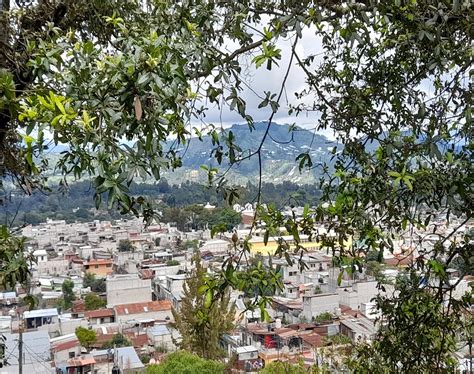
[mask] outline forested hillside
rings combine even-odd
[[[51,191],[46,193],[35,191],[32,196],[26,196],[15,190],[8,191],[4,197],[5,202],[0,212],[0,222],[10,225],[37,224],[48,219],[64,219],[69,222],[80,221],[88,221],[96,219],[119,219],[127,216],[122,216],[118,210],[107,210],[105,204],[102,204],[102,209],[96,211],[93,199],[91,199],[91,182],[84,181],[71,184],[67,190],[60,190],[57,186],[51,187]],[[154,184],[131,184],[131,193],[137,196],[151,197],[162,211],[165,207],[182,207],[210,203],[217,206],[225,207],[227,204],[215,189],[199,183],[186,181],[178,185],[172,185],[165,178]],[[281,207],[292,204],[297,205],[308,204],[313,205],[317,204],[320,192],[316,185],[298,185],[289,181],[281,184],[263,183],[263,189],[265,196],[264,201]],[[243,204],[255,201],[257,194],[257,186],[249,183],[245,186],[236,187],[239,198],[234,202]]]

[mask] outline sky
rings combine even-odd
[[[277,46],[282,52],[282,58],[278,62],[278,66],[273,65],[272,70],[267,70],[265,64],[257,69],[251,61],[255,54],[242,56],[240,61],[246,68],[244,74],[248,87],[243,86],[243,90],[240,94],[247,106],[247,113],[253,117],[255,122],[266,121],[270,118],[271,111],[270,106],[259,109],[258,106],[264,96],[264,91],[270,91],[278,94],[290,60],[292,43],[295,39],[278,39]],[[317,121],[317,112],[288,116],[289,104],[295,104],[302,101],[296,101],[295,92],[301,91],[305,86],[305,74],[293,59],[291,69],[286,84],[286,88],[280,102],[280,108],[273,118],[273,122],[281,124],[295,124],[307,129],[313,129]],[[217,106],[202,102],[210,109],[206,112],[205,123],[225,127],[245,122],[236,111],[231,111],[226,105],[221,111]],[[302,39],[298,41],[296,49],[298,56],[302,59],[312,54],[319,55],[315,60],[316,65],[322,58],[322,44],[320,39],[315,35],[313,30],[305,28],[302,34]],[[334,141],[335,137],[331,129],[318,132]],[[238,47],[230,43],[227,47],[230,52]]]

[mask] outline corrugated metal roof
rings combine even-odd
[[[0,300],[7,299],[12,299],[16,298],[16,292],[1,292],[0,295]]]
[[[40,361],[49,367],[51,352],[50,339],[47,331],[32,331],[23,333],[23,348],[24,363],[37,365],[39,370],[41,369],[37,361]],[[17,334],[3,333],[6,338],[6,346],[5,357],[8,358],[9,367],[18,369],[18,339],[19,335]]]
[[[122,347],[116,349],[117,355],[117,360],[121,368],[133,369],[144,368],[145,366],[141,361],[133,347]]]
[[[48,317],[54,316],[58,316],[58,311],[55,307],[50,309],[42,309],[30,311],[25,311],[22,316],[26,319],[27,318]]]
[[[168,329],[165,325],[156,325],[148,329],[148,332],[155,336],[159,336],[171,334],[170,333]]]

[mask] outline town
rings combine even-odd
[[[5,342],[3,373],[144,373],[148,365],[161,362],[166,355],[177,350],[181,337],[173,325],[173,309],[179,313],[183,297],[183,285],[192,273],[197,255],[208,274],[218,271],[229,256],[232,236],[245,237],[249,232],[255,213],[253,204],[237,205],[232,208],[241,215],[241,223],[231,230],[211,237],[210,230],[179,231],[173,223],[146,225],[138,219],[76,223],[54,220],[24,227],[18,235],[25,237],[25,256],[32,256],[30,281],[26,288],[20,286],[0,294],[2,306],[1,329]],[[426,235],[435,225],[441,233],[449,233],[452,226],[447,226],[442,214],[427,229],[401,235],[394,244],[396,251],[383,253],[382,261],[367,256],[362,271],[341,273],[341,268],[334,265],[332,252],[316,239],[300,233],[306,267],[300,270],[296,259],[292,262],[274,255],[278,239],[264,239],[263,230],[254,230],[249,241],[251,262],[277,269],[284,287],[271,297],[268,309],[269,320],[262,320],[260,311],[247,309],[242,292],[232,291],[229,302],[235,306],[234,329],[220,337],[220,345],[232,372],[255,372],[274,361],[299,362],[308,367],[323,364],[337,370],[346,349],[350,344],[373,339],[381,319],[372,300],[381,293],[389,294],[394,291],[391,281],[407,266],[418,260],[417,244],[422,237],[424,247],[433,246],[437,240],[436,235]],[[473,280],[472,276],[459,277],[458,269],[448,269],[450,282],[457,283],[454,292],[461,299]],[[330,237],[333,233],[322,222],[314,226],[318,233]],[[287,207],[282,214],[302,216],[303,208]],[[469,352],[458,351],[459,366],[467,365]],[[474,227],[474,222],[468,221],[451,239]],[[30,310],[26,295],[32,295],[36,301],[34,309]],[[293,236],[282,235],[283,240],[292,245]],[[353,246],[356,239],[350,238],[342,245]],[[202,204],[211,215],[215,206]]]

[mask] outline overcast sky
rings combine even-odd
[[[258,110],[258,106],[262,100],[257,94],[264,98],[264,91],[269,91],[278,94],[288,66],[290,58],[291,45],[295,39],[280,39],[276,46],[282,50],[282,58],[278,62],[278,66],[273,65],[271,70],[267,70],[265,64],[257,70],[251,60],[255,54],[241,57],[240,62],[249,67],[245,71],[246,82],[251,88],[243,86],[244,90],[240,93],[247,106],[247,113],[252,116],[255,122],[262,121],[267,121],[271,113],[270,105]],[[280,124],[293,123],[308,129],[314,128],[317,121],[317,113],[301,114],[297,116],[288,116],[288,104],[296,104],[295,92],[301,91],[305,86],[305,75],[294,60],[286,84],[286,89],[280,102],[280,108],[272,120]],[[236,111],[232,111],[226,106],[221,110],[215,105],[207,105],[209,109],[205,119],[205,123],[228,127],[234,123],[246,123]],[[316,65],[322,58],[322,47],[320,39],[310,29],[304,29],[302,39],[298,41],[296,52],[301,59],[312,54],[320,54],[315,60]],[[319,132],[333,140],[335,135],[330,131]],[[229,45],[229,52],[237,47]],[[306,102],[310,103],[310,97]]]

